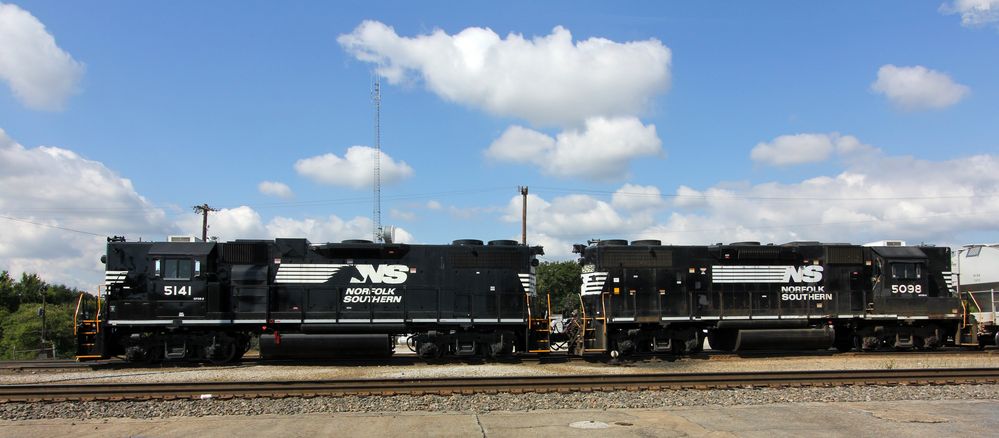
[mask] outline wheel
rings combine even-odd
[[[237,343],[229,336],[221,335],[213,337],[213,342],[203,348],[202,352],[204,359],[213,364],[218,365],[228,363],[232,361],[236,358],[238,351]]]
[[[132,345],[125,348],[125,360],[128,362],[146,364],[155,364],[161,362],[163,357],[162,345],[154,343],[146,343],[139,345]]]
[[[443,349],[437,344],[433,342],[421,342],[417,344],[417,352],[420,357],[426,359],[440,359],[443,355]]]

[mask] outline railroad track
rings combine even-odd
[[[429,360],[407,353],[400,353],[385,357],[353,357],[347,356],[322,359],[263,359],[253,355],[227,366],[257,366],[261,365],[284,366],[367,366],[470,363],[474,364],[491,362],[502,363],[558,363],[584,361],[617,364],[629,364],[653,361],[696,360],[722,361],[752,359],[764,359],[822,357],[865,358],[879,357],[898,358],[922,355],[929,356],[961,356],[982,357],[999,353],[999,349],[983,351],[956,349],[931,351],[885,351],[863,352],[809,351],[752,351],[733,353],[712,350],[680,357],[666,355],[638,354],[611,361],[605,356],[592,356],[582,357],[557,354],[546,356],[520,356],[492,361],[477,357],[469,358],[459,357]],[[116,358],[106,360],[87,362],[79,362],[68,359],[11,361],[0,361],[0,370],[12,371],[35,370],[92,369],[144,369],[213,367],[208,364],[196,362],[166,362],[155,364],[130,363]]]
[[[968,368],[964,369],[917,369],[720,373],[543,376],[443,378],[425,379],[377,379],[302,381],[103,384],[0,385],[0,402],[25,402],[93,400],[112,401],[127,400],[286,397],[401,395],[442,395],[488,393],[527,393],[612,391],[616,390],[705,389],[861,385],[920,385],[976,383],[999,383],[999,368]]]
[[[126,363],[119,359],[113,359],[90,362],[80,362],[70,359],[45,359],[41,360],[5,361],[0,361],[0,370],[10,370],[14,371],[21,370],[41,370],[64,369],[97,368]]]

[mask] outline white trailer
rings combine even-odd
[[[999,345],[999,324],[997,318],[999,291],[999,243],[991,244],[974,244],[966,245],[952,253],[952,284],[959,290],[969,307],[968,312],[978,324],[978,336],[980,345]]]

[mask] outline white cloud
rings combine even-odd
[[[63,108],[67,98],[78,90],[78,83],[84,72],[84,66],[72,58],[72,56],[57,46],[54,37],[48,33],[44,25],[30,13],[13,4],[0,4],[0,79],[6,81],[16,98],[29,108],[40,110],[59,110]]]
[[[427,209],[434,210],[438,210],[442,208],[442,204],[438,201],[434,200],[431,200],[427,202],[426,207]]]
[[[373,174],[375,149],[367,146],[350,146],[343,158],[331,153],[298,160],[293,167],[301,175],[319,183],[356,188],[371,187],[374,178]],[[382,184],[391,184],[413,175],[413,169],[405,162],[395,160],[383,152],[379,150],[380,172]]]
[[[669,89],[671,77],[671,50],[657,39],[621,42],[596,37],[574,42],[570,31],[558,25],[549,35],[530,38],[514,33],[501,37],[490,29],[471,27],[452,35],[439,29],[428,34],[411,37],[399,36],[393,28],[377,21],[364,21],[351,33],[339,36],[338,41],[345,50],[361,61],[377,64],[376,72],[394,85],[420,77],[428,89],[443,99],[498,115],[526,120],[532,126],[556,127],[563,130],[554,136],[521,126],[511,126],[487,149],[486,156],[497,160],[538,166],[543,172],[557,176],[616,179],[626,176],[628,164],[636,157],[661,154],[661,144],[653,125],[644,125],[636,116],[648,108],[654,96]]]
[[[628,164],[634,159],[645,156],[654,156],[662,153],[661,144],[654,125],[643,125],[639,119],[630,117],[610,119],[596,117],[585,120],[585,130],[566,130],[554,138],[540,132],[514,125],[508,128],[485,152],[487,157],[500,161],[533,164],[546,173],[562,177],[581,177],[612,180],[626,177]]]
[[[863,144],[855,137],[847,135],[843,136],[838,133],[803,133],[792,135],[782,135],[768,143],[762,142],[757,144],[752,150],[750,155],[752,160],[759,163],[776,166],[782,166],[825,161],[834,153],[843,156],[866,154],[876,149]]]
[[[258,212],[247,206],[242,206],[230,209],[222,209],[209,215],[209,236],[217,236],[222,241],[242,239],[305,238],[314,243],[338,242],[349,239],[372,239],[373,222],[369,218],[360,216],[350,219],[344,219],[334,215],[323,218],[304,218],[300,219],[277,216],[265,223]],[[201,220],[199,216],[193,214],[182,217],[177,224],[185,233],[200,235]],[[412,234],[404,229],[396,227],[396,242],[409,243],[414,241]]]
[[[569,256],[572,243],[581,243],[590,238],[607,238],[629,234],[654,225],[654,220],[650,211],[617,211],[612,204],[589,195],[575,194],[557,197],[549,201],[535,194],[528,194],[528,240],[531,245],[544,244],[546,255],[557,258]],[[508,203],[500,219],[508,222],[521,222],[522,196],[513,196]],[[617,194],[639,186],[625,185]],[[650,187],[644,187],[645,193],[650,193]]]
[[[999,176],[999,155],[981,155],[941,161],[922,160],[907,156],[888,156],[871,147],[862,159],[844,160],[845,170],[829,176],[817,176],[790,183],[721,182],[702,190],[680,185],[670,201],[663,201],[657,187],[626,184],[613,193],[610,203],[588,195],[574,194],[547,200],[533,194],[529,196],[528,242],[546,244],[546,254],[558,258],[568,257],[571,244],[582,243],[591,238],[657,239],[669,244],[709,244],[719,242],[754,241],[781,243],[798,240],[859,243],[898,238],[915,243],[923,242],[947,245],[961,244],[969,236],[999,232]],[[509,199],[501,218],[507,222],[520,222],[520,196]]]
[[[411,211],[402,210],[393,208],[394,209],[390,209],[389,214],[390,218],[397,220],[408,221],[412,221],[416,219],[416,214]]]
[[[854,162],[844,171],[834,176],[819,176],[791,184],[769,183],[746,185],[737,190],[720,185],[700,192],[683,186],[677,190],[677,208],[666,221],[644,231],[666,241],[681,243],[704,243],[749,240],[778,243],[795,240],[815,240],[859,243],[900,237],[914,242],[955,243],[962,233],[980,231],[999,232],[999,198],[996,194],[999,178],[994,170],[999,164],[999,156],[984,155],[941,161],[926,161],[904,156],[894,157],[873,154],[867,159]]]
[[[222,241],[238,239],[259,239],[266,235],[260,214],[247,205],[234,208],[224,208],[209,213],[208,224],[208,236],[217,237]],[[183,235],[192,235],[200,237],[203,223],[201,215],[192,213],[180,217],[176,222]]]
[[[948,14],[960,14],[963,27],[974,27],[999,22],[999,0],[956,0],[950,3],[945,3],[941,5],[939,9],[941,13]]]
[[[649,105],[650,97],[669,88],[671,51],[657,39],[620,43],[601,38],[591,38],[574,43],[570,31],[562,27],[555,27],[550,35],[528,39],[519,34],[512,33],[503,38],[488,28],[469,27],[451,36],[439,28],[430,34],[402,38],[390,27],[377,21],[363,21],[352,33],[341,35],[338,40],[342,47],[359,60],[377,64],[376,72],[393,84],[406,81],[414,71],[422,78],[428,88],[443,99],[481,109],[497,115],[522,118],[535,124],[560,125],[577,122],[592,116],[615,116],[636,114]]]
[[[65,284],[89,290],[102,281],[104,267],[98,260],[105,251],[106,235],[124,235],[130,240],[161,240],[170,234],[201,235],[202,217],[185,209],[175,217],[168,217],[164,210],[153,205],[135,191],[131,182],[97,161],[88,160],[69,150],[45,146],[28,149],[15,142],[0,128],[0,217],[0,255],[0,269],[18,275],[22,272],[37,273],[47,282]],[[246,205],[209,213],[209,236],[217,236],[223,241],[243,238],[262,239],[281,237],[304,237],[315,243],[332,242],[354,238],[371,239],[372,222],[369,218],[359,217],[347,220],[334,216],[323,218],[301,218],[275,217],[265,223],[260,214]],[[396,228],[396,242],[413,242],[414,238],[408,230]]]
[[[665,204],[660,191],[658,187],[629,184],[625,184],[613,193],[611,205],[615,208],[627,211],[641,211],[662,208]]]
[[[164,211],[152,205],[134,190],[132,183],[99,162],[86,159],[69,150],[44,146],[28,149],[17,143],[0,128],[0,215],[42,224],[38,225],[0,218],[0,268],[14,272],[36,272],[46,280],[91,289],[103,269],[98,260],[104,250],[105,236],[126,235],[131,239],[161,237],[172,229]],[[59,228],[66,228],[87,233],[74,232]]]
[[[361,239],[372,240],[373,222],[368,218],[359,216],[349,220],[341,219],[333,214],[324,219],[317,219],[309,218],[298,220],[289,218],[279,217],[272,220],[266,226],[270,238],[283,237],[304,237],[315,243],[338,242],[349,239]],[[414,239],[411,233],[402,228],[395,227],[395,243],[413,243]]]
[[[888,64],[881,67],[878,72],[878,78],[871,86],[872,90],[887,97],[892,104],[900,109],[909,111],[946,108],[955,104],[969,94],[970,90],[967,86],[956,83],[946,74],[922,66],[900,67]]]
[[[294,197],[294,194],[289,186],[281,182],[263,181],[258,184],[258,189],[261,194],[287,199]]]

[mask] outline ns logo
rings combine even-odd
[[[387,284],[402,284],[408,279],[409,267],[405,265],[381,265],[377,266],[371,265],[354,265],[361,278],[352,277],[350,283],[366,283],[364,282]]]
[[[815,265],[808,266],[797,267],[791,266],[786,266],[783,276],[782,282],[787,283],[791,282],[802,283],[817,283],[822,281],[823,273],[823,266]]]

